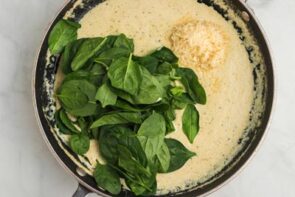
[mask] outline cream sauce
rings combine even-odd
[[[238,142],[249,122],[249,114],[253,98],[253,86],[252,66],[249,61],[247,53],[239,38],[236,30],[215,11],[204,4],[200,4],[193,0],[107,0],[87,13],[80,22],[82,26],[78,33],[79,38],[86,37],[106,36],[110,34],[116,34],[123,33],[135,40],[135,54],[139,55],[143,55],[163,45],[172,48],[170,37],[172,28],[185,18],[197,21],[205,21],[216,24],[228,39],[224,48],[227,52],[227,55],[223,57],[222,64],[215,65],[213,69],[202,69],[198,67],[190,65],[186,62],[180,62],[184,66],[191,67],[198,75],[207,93],[207,104],[203,106],[197,104],[197,107],[200,112],[200,131],[195,140],[194,144],[190,144],[182,131],[181,124],[182,111],[177,111],[177,118],[175,122],[176,131],[168,136],[179,140],[189,149],[197,153],[197,156],[191,159],[179,170],[175,172],[166,174],[160,174],[157,176],[158,186],[158,193],[166,193],[170,191],[177,191],[186,188],[186,185],[195,185],[210,178],[217,172],[224,167],[227,162],[231,159],[240,148]],[[91,147],[93,147],[87,154],[90,161],[95,161],[98,154],[98,150],[97,145],[93,143]]]

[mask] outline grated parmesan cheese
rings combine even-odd
[[[185,66],[195,67],[196,69],[201,71],[208,70],[212,69],[218,66],[223,65],[227,55],[228,43],[228,37],[217,24],[207,21],[188,20],[176,25],[173,29],[170,38],[171,43],[173,51],[175,52],[180,59],[180,62]]]

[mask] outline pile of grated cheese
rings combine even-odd
[[[212,22],[206,21],[189,20],[181,23],[175,26],[172,30],[170,37],[170,39],[173,51],[175,52],[180,59],[181,64],[185,66],[190,66],[196,68],[197,70],[204,71],[212,69],[220,65],[224,64],[227,55],[228,41],[228,37],[222,29],[216,24]]]

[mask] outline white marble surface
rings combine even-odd
[[[47,25],[53,18],[66,0],[1,0],[0,13],[0,121],[1,128],[0,133],[0,196],[11,196],[50,197],[55,196],[60,197],[71,196],[77,184],[75,180],[60,167],[48,150],[41,137],[36,124],[32,106],[31,87],[32,71],[36,54]],[[287,197],[295,196],[294,182],[295,178],[295,121],[294,117],[295,105],[295,49],[295,0],[248,0],[265,29],[273,49],[276,65],[276,71],[278,84],[277,103],[272,125],[266,140],[256,156],[237,178],[211,196],[216,197],[250,197],[254,196]]]

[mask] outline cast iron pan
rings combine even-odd
[[[252,11],[247,7],[245,3],[237,0],[225,0],[226,4],[232,9],[239,13],[242,18],[247,21],[248,28],[256,39],[258,44],[259,50],[264,59],[264,62],[253,67],[253,77],[255,84],[259,71],[263,68],[265,70],[264,74],[263,89],[261,92],[265,106],[263,112],[259,116],[260,124],[247,133],[247,140],[241,151],[234,157],[230,163],[211,179],[203,183],[199,183],[196,187],[188,190],[176,193],[172,193],[164,196],[188,196],[186,197],[205,195],[217,189],[237,173],[253,154],[261,141],[265,133],[270,117],[273,103],[274,89],[274,81],[272,60],[268,45],[264,35]],[[51,131],[55,124],[54,118],[49,118],[55,110],[54,105],[54,101],[52,104],[53,90],[53,86],[57,69],[58,57],[52,56],[46,60],[48,48],[47,42],[48,38],[48,33],[47,33],[40,50],[33,78],[33,84],[34,104],[38,121],[41,129],[42,134],[48,146],[61,165],[75,177],[79,183],[79,187],[73,196],[78,197],[86,196],[90,192],[94,192],[101,196],[111,196],[107,192],[97,187],[95,181],[91,176],[79,173],[77,166],[64,152],[61,148],[56,139]],[[85,14],[95,6],[103,2],[100,0],[84,0],[85,6],[75,8],[73,12],[74,14],[73,20],[79,21]],[[224,20],[229,20],[227,11],[216,4],[211,0],[199,0],[197,1],[212,7],[226,19]],[[47,32],[50,32],[53,26],[63,17],[66,12],[72,8],[76,0],[73,0],[68,2],[64,8],[60,12]],[[241,40],[245,39],[242,34],[241,28],[233,20],[231,22],[240,35]],[[133,196],[129,191],[123,190],[119,196]],[[253,52],[253,48],[247,47],[250,61]],[[44,84],[49,83],[49,87]]]

